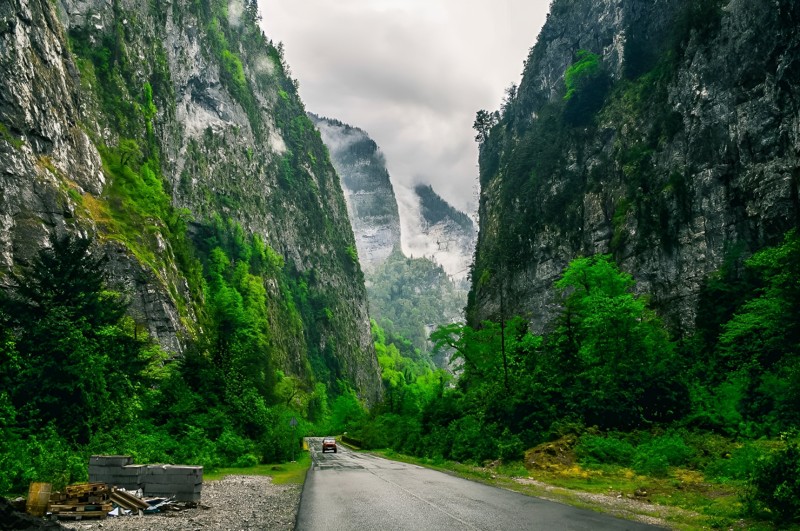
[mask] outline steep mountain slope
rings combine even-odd
[[[415,240],[414,254],[419,253],[425,256],[430,256],[433,260],[442,265],[449,274],[460,281],[465,279],[472,260],[477,235],[475,226],[471,219],[466,214],[455,209],[437,194],[431,186],[417,185],[414,189],[414,193],[419,202],[419,214],[421,222],[420,237]]]
[[[573,257],[609,252],[636,280],[677,332],[693,329],[707,276],[725,263],[735,267],[754,250],[780,241],[784,231],[799,224],[800,136],[800,9],[795,1],[660,0],[656,2],[554,0],[549,18],[528,58],[519,88],[512,86],[499,113],[480,112],[476,124],[480,147],[481,223],[469,308],[470,322],[499,317],[501,300],[506,304],[505,314],[523,314],[540,330],[552,317],[556,301],[551,285]]]
[[[404,253],[417,257],[424,256],[443,266],[448,273],[460,279],[464,279],[472,258],[476,236],[474,225],[468,216],[452,207],[428,185],[418,185],[411,189],[401,186],[397,189],[392,185],[384,156],[373,139],[364,131],[335,119],[324,118],[308,114],[320,131],[323,140],[329,150],[332,162],[341,178],[358,247],[360,261],[367,272],[382,264],[402,241]],[[398,209],[398,201],[403,201],[404,209]]]
[[[339,121],[308,114],[319,130],[323,141],[328,148],[334,166],[341,179],[362,267],[367,272],[386,260],[393,250],[400,246],[400,220],[394,192],[384,157],[377,145],[364,131]]]
[[[14,0],[0,4],[0,219],[0,265],[7,270],[26,264],[51,233],[75,232],[93,235],[111,259],[109,266],[117,286],[133,296],[132,314],[165,348],[179,352],[199,331],[195,322],[210,311],[202,277],[210,263],[207,254],[225,238],[237,249],[248,240],[271,265],[253,267],[265,291],[270,353],[276,367],[308,381],[318,378],[332,385],[340,378],[349,382],[371,403],[381,396],[380,378],[370,334],[365,291],[339,181],[283,62],[281,50],[268,41],[258,26],[255,1],[166,2]]]

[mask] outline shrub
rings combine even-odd
[[[581,437],[575,450],[581,462],[587,464],[614,464],[622,466],[630,466],[634,455],[634,447],[626,441],[617,438],[613,436],[604,437],[590,434],[586,434]]]
[[[729,453],[719,457],[708,465],[704,471],[707,476],[713,477],[722,482],[732,480],[747,480],[756,466],[758,459],[763,456],[763,452],[755,445],[750,443]]]
[[[762,508],[768,510],[777,522],[786,524],[800,522],[800,442],[795,438],[787,442],[785,447],[769,455],[763,457],[756,462],[749,484],[748,501],[753,509]]]
[[[657,437],[637,447],[633,459],[633,467],[638,473],[654,476],[666,476],[669,466],[679,466],[687,463],[693,454],[692,449],[686,444],[681,436],[673,433]]]
[[[524,451],[524,445],[520,437],[513,433],[506,427],[497,442],[497,445],[499,456],[504,462],[508,462],[520,459]]]

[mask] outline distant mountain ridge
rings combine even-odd
[[[388,258],[393,249],[400,246],[400,221],[397,204],[383,155],[374,141],[362,130],[334,119],[324,118],[309,112],[309,117],[319,130],[323,141],[328,148],[332,163],[340,177],[344,192],[348,212],[356,239],[356,244],[362,268],[369,270]]]
[[[422,255],[428,257],[445,268],[449,275],[458,280],[465,280],[472,260],[472,252],[475,246],[477,234],[476,226],[468,215],[454,208],[436,193],[430,185],[419,184],[414,187],[414,194],[419,201],[420,237],[414,239],[409,237],[409,249],[414,256]]]

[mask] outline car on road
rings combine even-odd
[[[327,450],[331,450],[335,453],[337,453],[337,444],[335,438],[325,437],[322,442],[322,453],[326,452]]]

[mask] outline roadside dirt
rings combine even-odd
[[[563,503],[568,499],[575,500],[588,507],[603,507],[602,512],[627,519],[664,527],[669,527],[667,516],[674,517],[680,515],[688,517],[696,514],[679,508],[653,504],[642,500],[630,497],[622,493],[609,492],[609,494],[601,494],[578,491],[555,486],[529,478],[514,478],[515,482],[521,485],[535,486],[541,493],[540,497]]]

